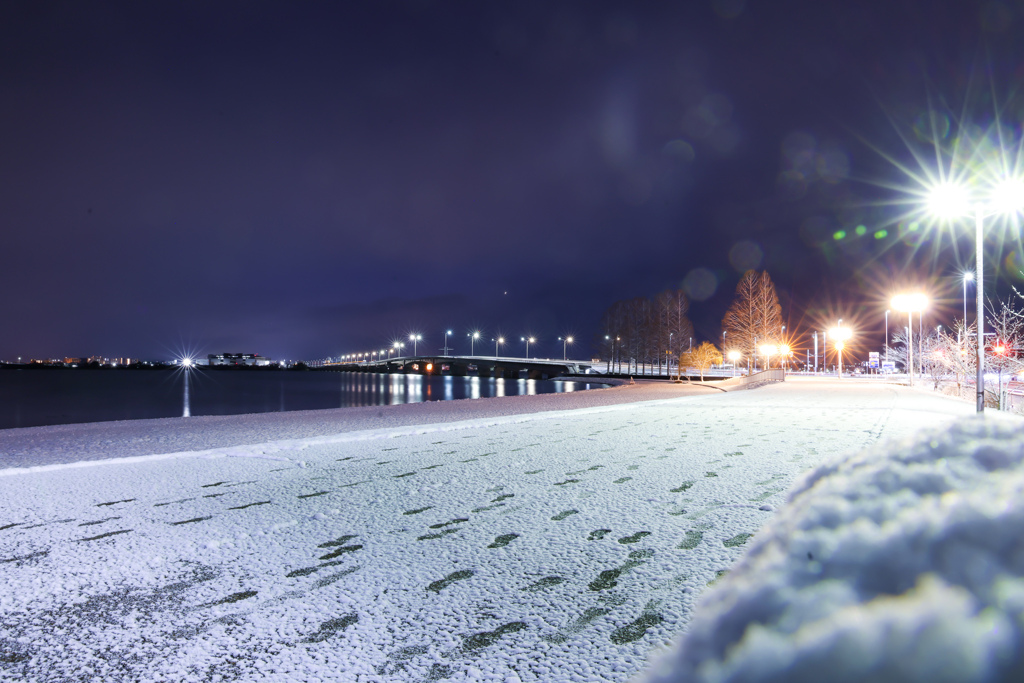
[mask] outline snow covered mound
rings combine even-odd
[[[892,442],[813,470],[795,485],[780,513],[755,536],[746,555],[699,603],[687,633],[675,650],[660,659],[645,679],[651,683],[711,681],[1024,681],[1024,424],[973,418],[902,441]]]

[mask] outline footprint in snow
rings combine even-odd
[[[487,546],[489,548],[500,548],[505,547],[513,540],[520,535],[512,533],[498,536],[492,543]]]
[[[438,593],[452,584],[458,581],[467,579],[471,577],[476,573],[472,570],[462,570],[451,573],[443,579],[435,581],[428,585],[426,590]]]

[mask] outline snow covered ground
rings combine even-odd
[[[650,656],[687,629],[697,597],[732,566],[802,472],[836,456],[971,413],[971,405],[890,385],[806,379],[731,393],[689,388],[694,395],[633,403],[618,401],[652,396],[624,388],[581,393],[620,397],[609,404],[546,412],[486,411],[469,419],[357,429],[253,443],[240,429],[233,444],[217,429],[214,449],[145,456],[145,424],[134,442],[122,426],[111,460],[89,460],[102,450],[103,428],[87,431],[94,444],[54,427],[12,431],[35,444],[38,466],[28,468],[22,451],[0,475],[0,674],[33,681],[85,680],[626,681],[642,669]],[[202,444],[202,422],[179,422],[195,432],[187,443]],[[46,430],[52,430],[59,455],[46,461]],[[598,399],[559,395],[567,406]],[[70,444],[79,443],[87,459],[77,464]],[[149,452],[165,451],[169,442],[153,442]]]

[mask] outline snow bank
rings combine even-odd
[[[761,530],[736,568],[702,597],[685,638],[643,678],[650,683],[705,681],[1018,681],[1024,679],[1024,430],[1020,421],[962,419],[949,428],[930,431],[818,467],[798,481],[778,516]]]

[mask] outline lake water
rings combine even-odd
[[[186,375],[180,370],[106,370],[50,369],[46,370],[0,370],[0,428],[167,417],[237,414],[386,405],[489,397],[557,393],[599,388],[602,384],[564,381],[516,380],[473,377],[447,377],[395,374],[277,371],[213,371],[197,369]]]

